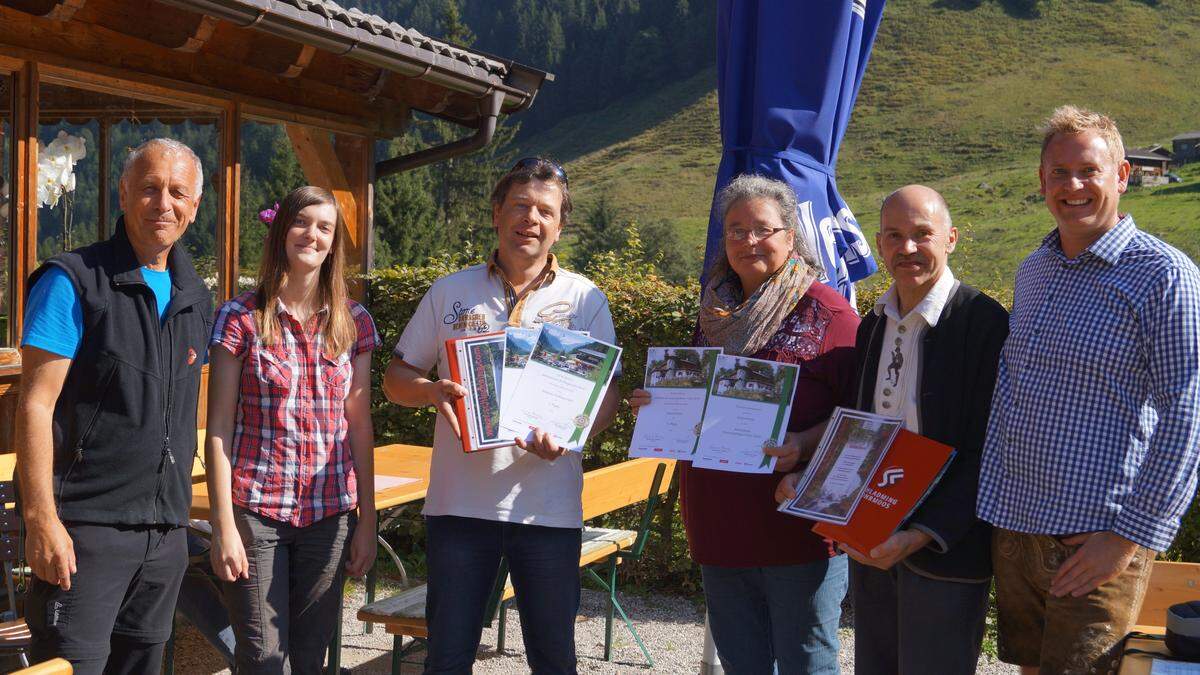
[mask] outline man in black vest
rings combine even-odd
[[[177,593],[187,563],[185,529],[191,497],[190,473],[196,442],[196,417],[201,371],[212,317],[212,298],[179,240],[196,216],[203,179],[201,163],[191,148],[170,139],[152,139],[130,152],[118,186],[122,215],[111,239],[52,257],[31,275],[22,342],[23,380],[16,435],[23,518],[27,524],[26,555],[34,575],[26,602],[26,617],[34,638],[32,656],[38,661],[58,655],[71,661],[76,673],[154,673],[160,670],[163,646],[170,635]]]
[[[914,185],[898,189],[883,202],[877,249],[894,282],[859,325],[856,343],[857,409],[902,419],[905,428],[955,448],[957,453],[943,477],[899,531],[872,551],[857,551],[841,546],[852,559],[850,584],[855,624],[855,671],[858,675],[935,673],[951,675],[974,673],[983,636],[991,575],[990,527],[974,515],[983,440],[986,433],[999,353],[1007,334],[1007,312],[992,299],[955,279],[947,263],[958,239],[943,197],[931,188]],[[776,494],[779,499],[794,494],[795,477],[787,477]],[[815,444],[820,428],[808,435]]]

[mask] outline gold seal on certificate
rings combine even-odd
[[[573,422],[575,427],[580,428],[584,428],[588,426],[590,421],[588,415],[579,415],[574,418]]]

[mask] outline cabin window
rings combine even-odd
[[[200,159],[203,167],[203,189],[196,218],[181,240],[210,291],[219,287],[217,231],[222,198],[218,188],[220,172],[221,112],[134,95],[130,92],[101,90],[69,83],[43,80],[39,86],[38,157],[37,259],[39,263],[61,251],[73,249],[112,236],[121,215],[119,192],[123,165],[131,149],[150,138],[169,137],[190,146]]]
[[[238,233],[238,278],[235,293],[255,287],[268,227],[260,217],[262,211],[272,209],[293,189],[308,184],[283,124],[266,121],[246,121],[241,124],[241,164]]]

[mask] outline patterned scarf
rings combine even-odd
[[[731,269],[724,255],[715,264],[703,295],[699,316],[700,329],[709,345],[722,347],[727,354],[748,356],[762,349],[778,330],[784,319],[796,306],[818,275],[809,265],[794,256],[762,284],[749,299],[742,301],[743,290],[738,275]]]

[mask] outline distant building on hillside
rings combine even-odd
[[[1172,152],[1160,145],[1154,145],[1149,147],[1126,149],[1126,159],[1131,166],[1130,184],[1137,185],[1149,186],[1165,184],[1167,180],[1166,175],[1174,158]]]
[[[1180,165],[1196,161],[1200,161],[1200,131],[1194,131],[1181,134],[1172,139],[1173,147],[1173,153],[1175,162]]]

